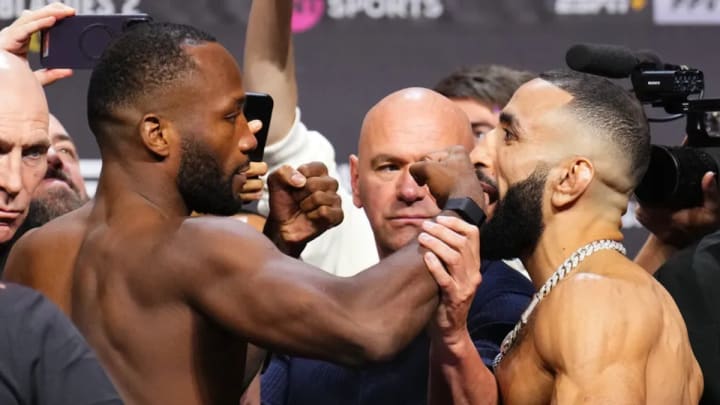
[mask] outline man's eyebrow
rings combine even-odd
[[[514,132],[519,132],[521,128],[517,119],[513,114],[504,111],[500,112],[499,121],[502,125],[510,127]]]
[[[372,167],[373,167],[383,162],[396,162],[399,160],[397,157],[387,154],[379,154],[371,159],[370,163]]]
[[[51,144],[49,139],[45,138],[46,139],[39,140],[35,142],[24,144],[23,143],[23,148],[44,147],[48,148],[52,145]]]
[[[56,133],[51,135],[52,141],[55,142],[64,141],[68,141],[72,142],[72,138],[67,134],[63,133],[59,132],[61,133]]]

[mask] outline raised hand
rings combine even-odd
[[[326,230],[342,222],[343,216],[340,198],[337,193],[338,182],[328,175],[325,165],[318,162],[313,162],[301,166],[296,170],[289,166],[285,165],[271,174],[268,179],[270,210],[265,230],[266,234],[279,245],[284,244],[286,253],[298,256],[306,244]]]
[[[74,9],[61,3],[53,3],[39,9],[31,11],[27,10],[23,11],[22,15],[10,25],[0,30],[0,48],[17,55],[26,59],[29,49],[32,35],[37,32],[43,29],[50,28],[59,20],[76,14]],[[35,76],[42,85],[48,85],[58,80],[72,75],[72,70],[68,69],[42,69],[35,71]]]
[[[480,249],[479,230],[476,226],[469,224],[458,218],[447,216],[438,216],[436,222],[426,221],[423,225],[423,232],[418,236],[419,244],[429,250],[424,257],[426,265],[441,289],[441,300],[434,317],[427,328],[432,340],[440,340],[446,344],[451,345],[460,341],[467,336],[466,320],[477,288],[481,281],[479,247]]]

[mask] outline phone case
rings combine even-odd
[[[136,23],[152,21],[150,17],[144,14],[137,14],[133,15],[77,15],[60,20],[52,27],[41,32],[41,47],[40,64],[46,68],[61,68],[90,69],[97,63],[105,49],[113,39],[121,34],[128,28]]]

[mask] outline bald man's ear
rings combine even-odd
[[[139,128],[144,145],[154,154],[161,158],[165,158],[170,154],[169,128],[165,127],[160,117],[153,114],[148,114],[143,117]]]
[[[561,209],[573,204],[586,192],[594,177],[594,168],[591,162],[584,158],[575,158],[559,169],[559,181],[552,187],[551,205],[556,209]]]
[[[350,176],[352,191],[353,201],[354,205],[358,208],[362,208],[362,202],[360,198],[359,191],[358,157],[352,154],[349,156],[350,170]]]

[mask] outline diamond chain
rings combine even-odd
[[[540,301],[547,297],[556,285],[562,280],[584,260],[595,252],[602,250],[615,250],[625,255],[626,251],[625,247],[620,242],[612,240],[596,240],[578,249],[564,262],[559,267],[539,289],[515,326],[505,338],[501,345],[500,350],[493,363],[493,367],[497,368],[500,363],[515,342],[520,332],[528,322],[530,316]]]

